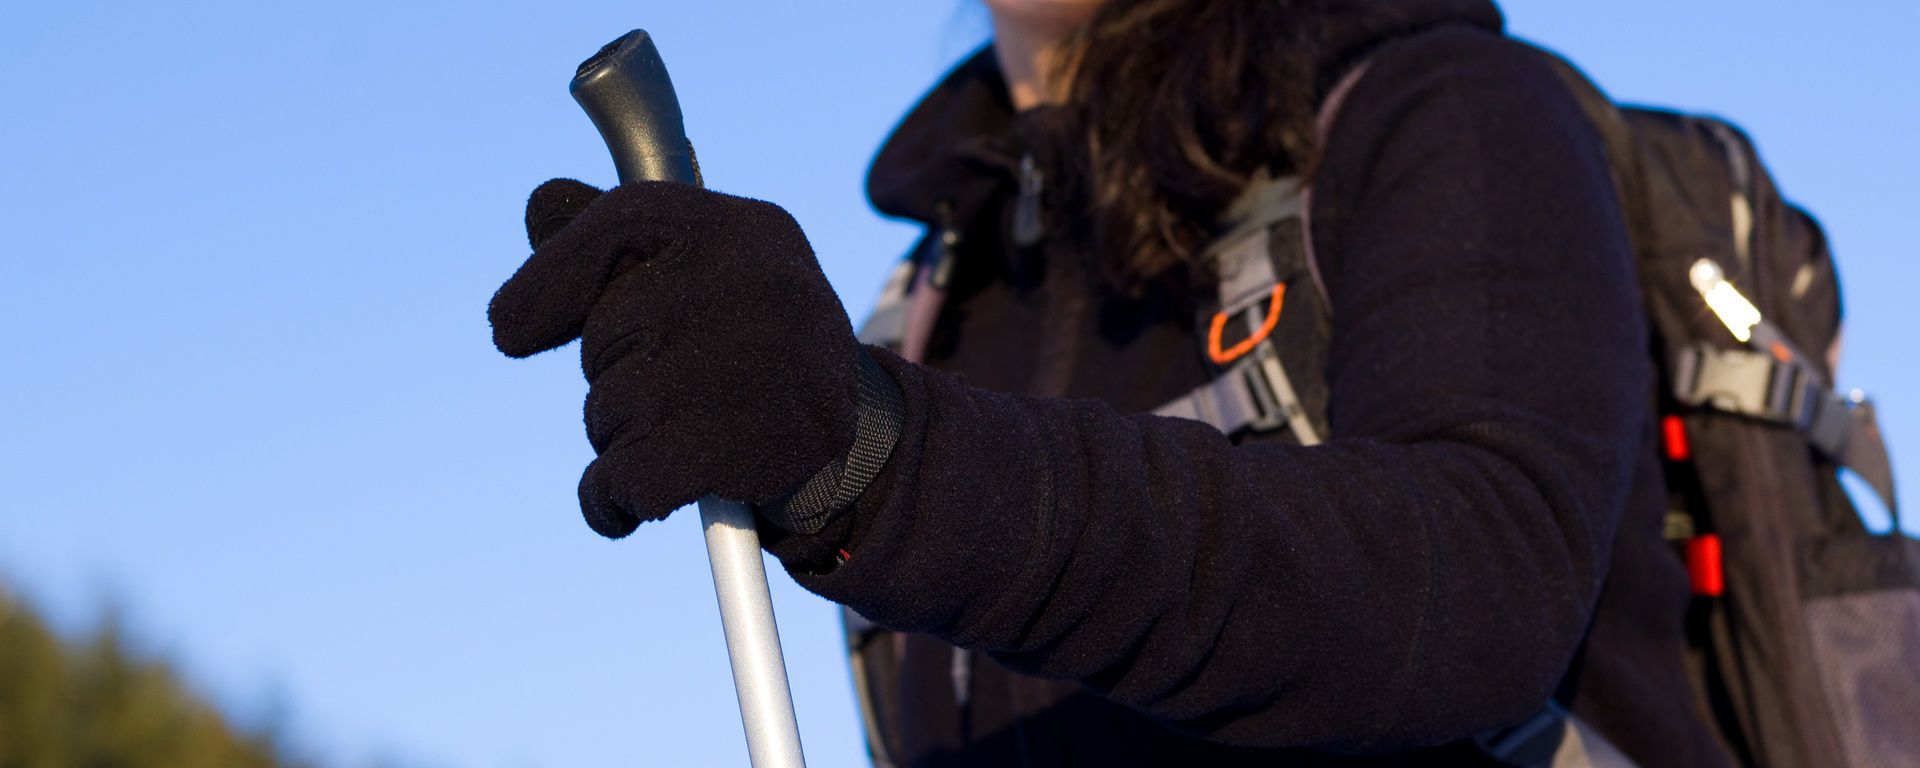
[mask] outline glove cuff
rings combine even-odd
[[[855,438],[846,456],[834,460],[786,497],[757,509],[760,514],[786,531],[806,535],[818,534],[836,517],[850,507],[882,470],[900,436],[904,419],[904,402],[898,383],[871,356],[864,347],[857,347],[857,365],[858,394]]]

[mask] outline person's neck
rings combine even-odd
[[[996,15],[994,19],[994,52],[1016,111],[1022,111],[1045,104],[1056,102],[1064,89],[1064,83],[1055,83],[1055,58],[1066,36],[1066,30],[1037,29],[1031,24],[1012,23]]]

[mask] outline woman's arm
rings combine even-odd
[[[1334,439],[1324,446],[1234,445],[1200,422],[1116,413],[1098,401],[1023,398],[971,389],[952,376],[884,357],[906,394],[907,426],[887,469],[854,508],[849,560],[827,575],[794,574],[805,586],[890,628],[931,633],[1032,675],[1071,678],[1182,728],[1237,744],[1379,750],[1447,741],[1527,716],[1544,703],[1582,637],[1601,582],[1641,436],[1650,377],[1630,255],[1596,137],[1545,61],[1517,43],[1466,29],[1434,32],[1384,48],[1341,111],[1316,181],[1314,223],[1335,315],[1328,373]]]

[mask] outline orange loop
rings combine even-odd
[[[1276,325],[1282,309],[1285,284],[1276,284],[1273,288],[1270,306],[1262,325],[1255,333],[1225,351],[1221,349],[1221,337],[1229,316],[1226,312],[1217,313],[1212,321],[1208,341],[1208,355],[1214,363],[1224,365],[1245,354],[1270,335]]]

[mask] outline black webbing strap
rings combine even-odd
[[[758,509],[759,513],[789,532],[814,535],[822,530],[835,514],[851,506],[883,468],[901,432],[904,419],[903,397],[894,379],[863,348],[858,351],[856,367],[858,393],[854,441],[847,455],[830,463],[785,498]]]

